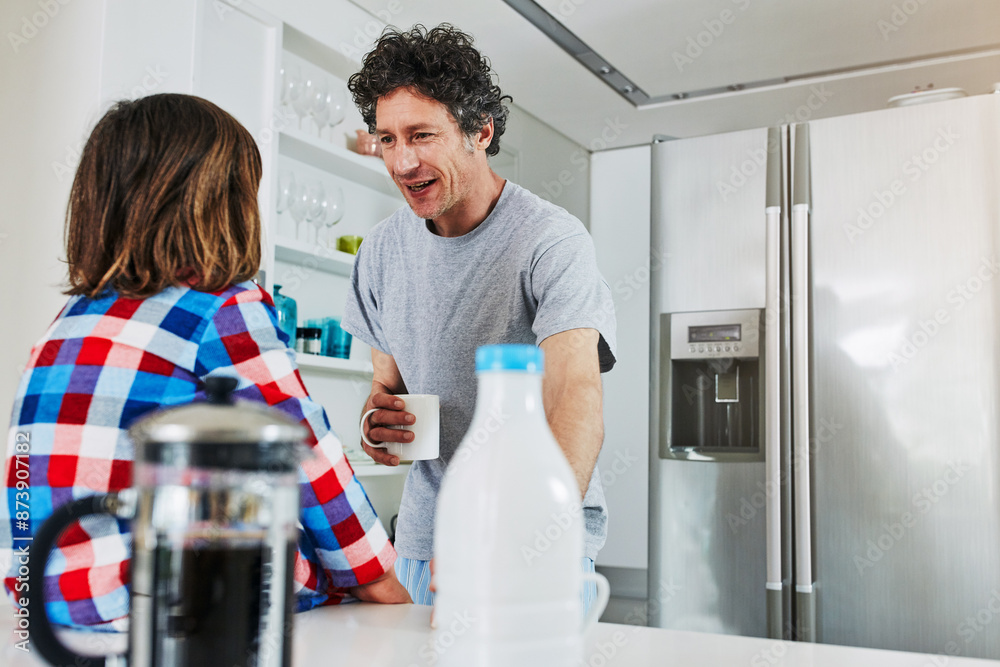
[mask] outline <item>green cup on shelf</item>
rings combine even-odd
[[[363,237],[354,235],[338,236],[337,243],[337,249],[340,251],[356,255],[363,238]]]

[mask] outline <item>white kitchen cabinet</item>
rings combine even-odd
[[[649,414],[648,409],[649,353],[649,270],[651,261],[661,260],[650,248],[650,150],[648,146],[597,152],[591,158],[590,230],[594,240],[599,269],[611,287],[615,306],[618,350],[616,367],[604,377],[604,405],[605,441],[598,461],[607,500],[609,514],[608,539],[596,562],[611,583],[613,600],[605,619],[620,620],[635,608],[636,602],[620,598],[645,598],[648,539]]]

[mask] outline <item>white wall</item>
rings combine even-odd
[[[591,156],[591,231],[595,243],[599,268],[612,288],[617,317],[618,357],[616,366],[604,379],[605,442],[599,461],[609,508],[608,542],[597,559],[598,566],[642,570],[647,569],[648,529],[648,459],[649,307],[650,147],[643,146],[595,153]]]
[[[0,100],[0,147],[0,199],[3,203],[0,224],[0,310],[5,315],[0,331],[0,409],[5,427],[21,370],[27,361],[30,348],[57,314],[65,299],[59,292],[65,276],[61,235],[66,204],[79,149],[99,111],[100,70],[103,4],[94,2],[52,3],[59,11],[49,18],[34,0],[8,0],[3,3],[0,25],[5,38],[0,46],[0,81],[4,87]],[[9,34],[29,35],[25,43],[11,44]]]
[[[590,210],[590,152],[578,145],[514,104],[511,108],[505,133],[501,141],[501,146],[516,151],[518,155],[518,183],[538,195],[566,209],[589,226]]]
[[[99,110],[99,88],[103,3],[52,3],[53,16],[48,16],[34,0],[5,0],[0,11],[0,33],[6,36],[0,48],[0,80],[4,89],[0,98],[0,144],[3,148],[0,169],[0,307],[5,316],[0,331],[0,421],[5,429],[19,378],[32,346],[55,316],[65,300],[59,291],[65,274],[62,258],[62,224],[78,148]],[[5,594],[0,597],[0,607],[8,605]],[[25,40],[10,40],[10,32]],[[3,573],[9,564],[0,563]]]

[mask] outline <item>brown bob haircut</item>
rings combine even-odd
[[[261,262],[261,226],[257,195],[262,172],[261,156],[250,133],[228,113],[206,99],[182,94],[160,94],[117,103],[101,118],[87,141],[72,186],[66,219],[65,240],[69,273],[67,294],[97,297],[110,288],[126,298],[145,298],[174,285],[190,284],[197,290],[211,292],[254,277]]]

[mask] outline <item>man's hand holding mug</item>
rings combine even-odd
[[[359,427],[364,451],[377,463],[394,466],[403,461],[428,460],[439,458],[440,411],[439,396],[423,394],[405,394],[395,395],[385,392],[374,391],[369,398]]]

